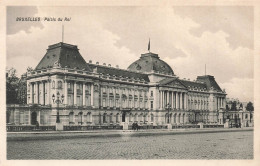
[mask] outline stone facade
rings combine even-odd
[[[100,65],[99,63],[93,64],[91,60],[87,64],[79,52],[77,46],[64,43],[60,43],[49,46],[47,52],[34,71],[27,73],[27,105],[22,106],[14,105],[7,107],[7,122],[13,124],[18,124],[35,125],[37,120],[40,125],[55,125],[58,112],[59,114],[60,122],[65,125],[106,125],[138,122],[140,124],[161,125],[169,123],[174,124],[210,123],[219,124],[223,124],[223,118],[222,114],[226,105],[226,93],[218,85],[213,76],[198,76],[196,81],[192,81],[185,79],[180,79],[173,73],[172,69],[161,60],[157,54],[151,53],[142,54],[141,58],[129,66],[127,70],[121,69],[104,64]]]

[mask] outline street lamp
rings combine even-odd
[[[55,96],[53,93],[52,97],[53,103],[57,103],[57,112],[56,123],[60,123],[59,110],[59,104],[62,104],[64,99],[64,95],[61,96],[61,101],[60,98],[60,94],[61,93],[57,92],[57,98],[55,101]]]
[[[168,103],[166,106],[166,107],[168,110],[168,125],[169,123],[169,114],[171,107],[172,106]]]

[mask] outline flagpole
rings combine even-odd
[[[64,41],[64,25],[62,25],[62,44]]]

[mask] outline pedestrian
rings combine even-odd
[[[37,120],[36,122],[36,128],[38,131],[39,128],[39,124]]]
[[[132,129],[135,130],[135,121],[132,125]]]
[[[136,128],[138,132],[139,127],[138,123],[136,123]]]

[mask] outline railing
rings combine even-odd
[[[17,132],[32,131],[54,131],[56,130],[56,126],[40,126],[36,127],[36,125],[31,125],[21,126],[17,126],[13,125],[11,126],[6,126],[6,131],[9,132]]]
[[[172,129],[182,129],[185,128],[183,129],[188,128],[200,128],[200,125],[174,125],[173,124]]]
[[[79,131],[94,130],[122,130],[123,128],[123,126],[117,125],[109,125],[107,126],[63,126],[64,131]]]
[[[203,128],[224,128],[224,125],[210,124],[205,124],[204,123]]]

